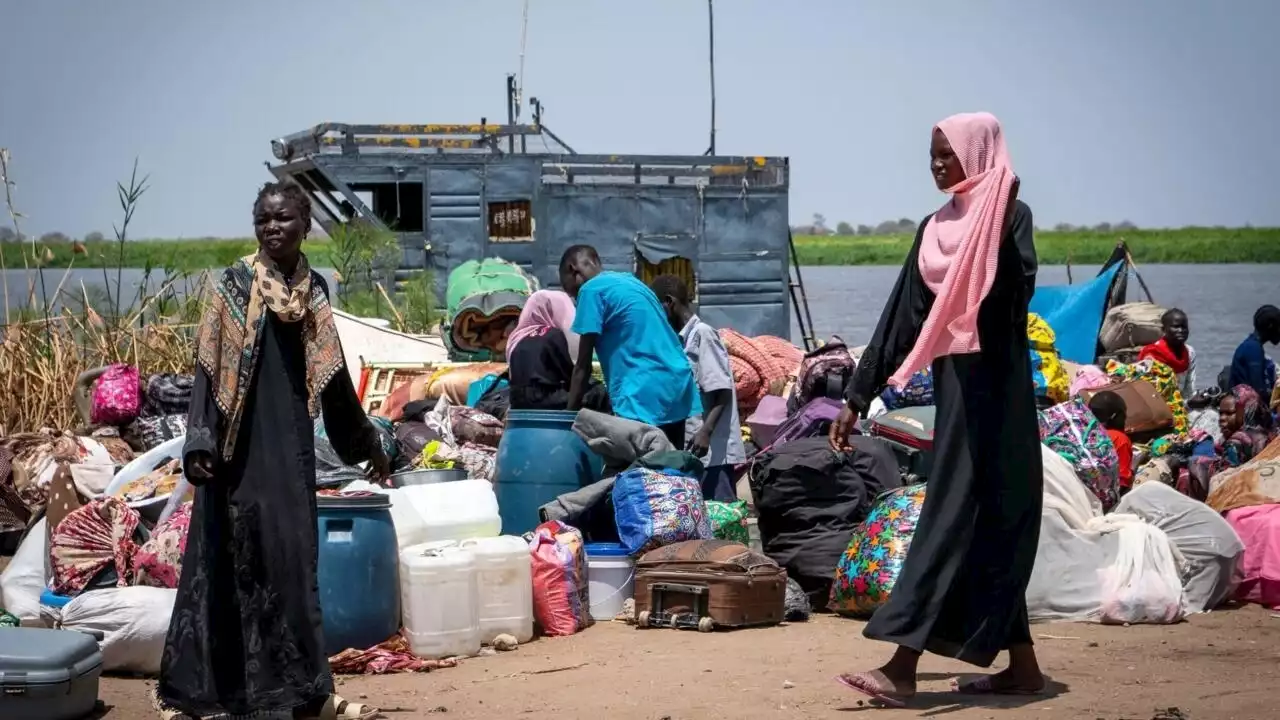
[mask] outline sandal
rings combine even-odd
[[[317,720],[371,720],[380,716],[380,711],[370,705],[350,702],[335,694],[328,697],[320,711]]]
[[[1034,689],[1012,685],[998,684],[994,679],[997,675],[985,675],[966,683],[955,682],[954,691],[960,694],[975,695],[1035,696],[1044,693],[1046,685],[1043,681],[1039,688]]]
[[[903,696],[882,690],[880,682],[870,673],[857,673],[838,675],[835,680],[844,686],[868,697],[886,706],[894,708],[905,708],[910,696]]]

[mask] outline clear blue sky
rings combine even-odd
[[[1076,0],[1072,2],[993,0],[878,2],[851,0],[717,0],[718,144],[721,153],[786,155],[793,159],[792,223],[802,223],[821,211],[831,224],[923,216],[941,202],[925,166],[931,124],[954,111],[990,110],[1004,121],[1014,163],[1040,225],[1130,220],[1144,226],[1280,224],[1278,121],[1280,114],[1280,0]],[[18,203],[30,232],[108,230],[118,216],[114,182],[127,175],[135,155],[153,183],[134,221],[139,236],[245,236],[255,187],[268,178],[269,139],[323,122],[472,122],[504,115],[504,75],[518,66],[522,0],[232,0],[188,2],[153,0],[0,0],[0,145],[11,148]],[[531,0],[524,86],[546,104],[545,123],[581,152],[702,153],[708,144],[706,4],[703,0]]]

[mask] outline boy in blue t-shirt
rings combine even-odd
[[[685,449],[685,419],[702,413],[698,388],[688,359],[655,294],[633,274],[603,271],[596,249],[580,244],[565,251],[559,264],[560,286],[576,300],[577,312],[571,329],[581,337],[570,384],[568,410],[579,410],[591,373],[593,352],[599,355],[614,412],[617,416],[659,427],[678,450]]]

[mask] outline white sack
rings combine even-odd
[[[1187,561],[1182,580],[1189,612],[1205,612],[1211,610],[1230,597],[1239,581],[1239,564],[1245,549],[1236,532],[1224,518],[1204,504],[1160,483],[1148,483],[1139,486],[1122,498],[1115,511],[1137,515],[1165,532]]]
[[[100,644],[103,655],[103,670],[109,672],[124,672],[155,676],[159,674],[167,632],[177,591],[173,589],[137,586],[88,591],[76,597],[62,609],[60,625],[65,629],[101,631],[104,636]]]
[[[39,598],[46,586],[45,575],[45,559],[47,554],[46,531],[46,520],[42,518],[31,528],[11,561],[0,576],[0,607],[21,620],[24,626],[42,626]]]
[[[1043,445],[1044,499],[1036,561],[1026,593],[1029,617],[1033,621],[1175,622],[1185,611],[1179,565],[1181,556],[1166,535],[1137,516],[1125,514],[1102,515],[1099,500],[1085,488],[1068,462]]]

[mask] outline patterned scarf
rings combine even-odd
[[[214,400],[225,420],[222,452],[224,460],[231,460],[244,408],[258,359],[260,343],[268,310],[287,323],[303,322],[309,411],[314,419],[318,415],[320,394],[335,375],[345,367],[342,351],[328,298],[322,284],[315,279],[305,256],[301,256],[292,278],[285,278],[272,260],[261,254],[242,258],[225,271],[220,280],[214,281],[213,294],[197,334],[197,361],[212,380]]]

